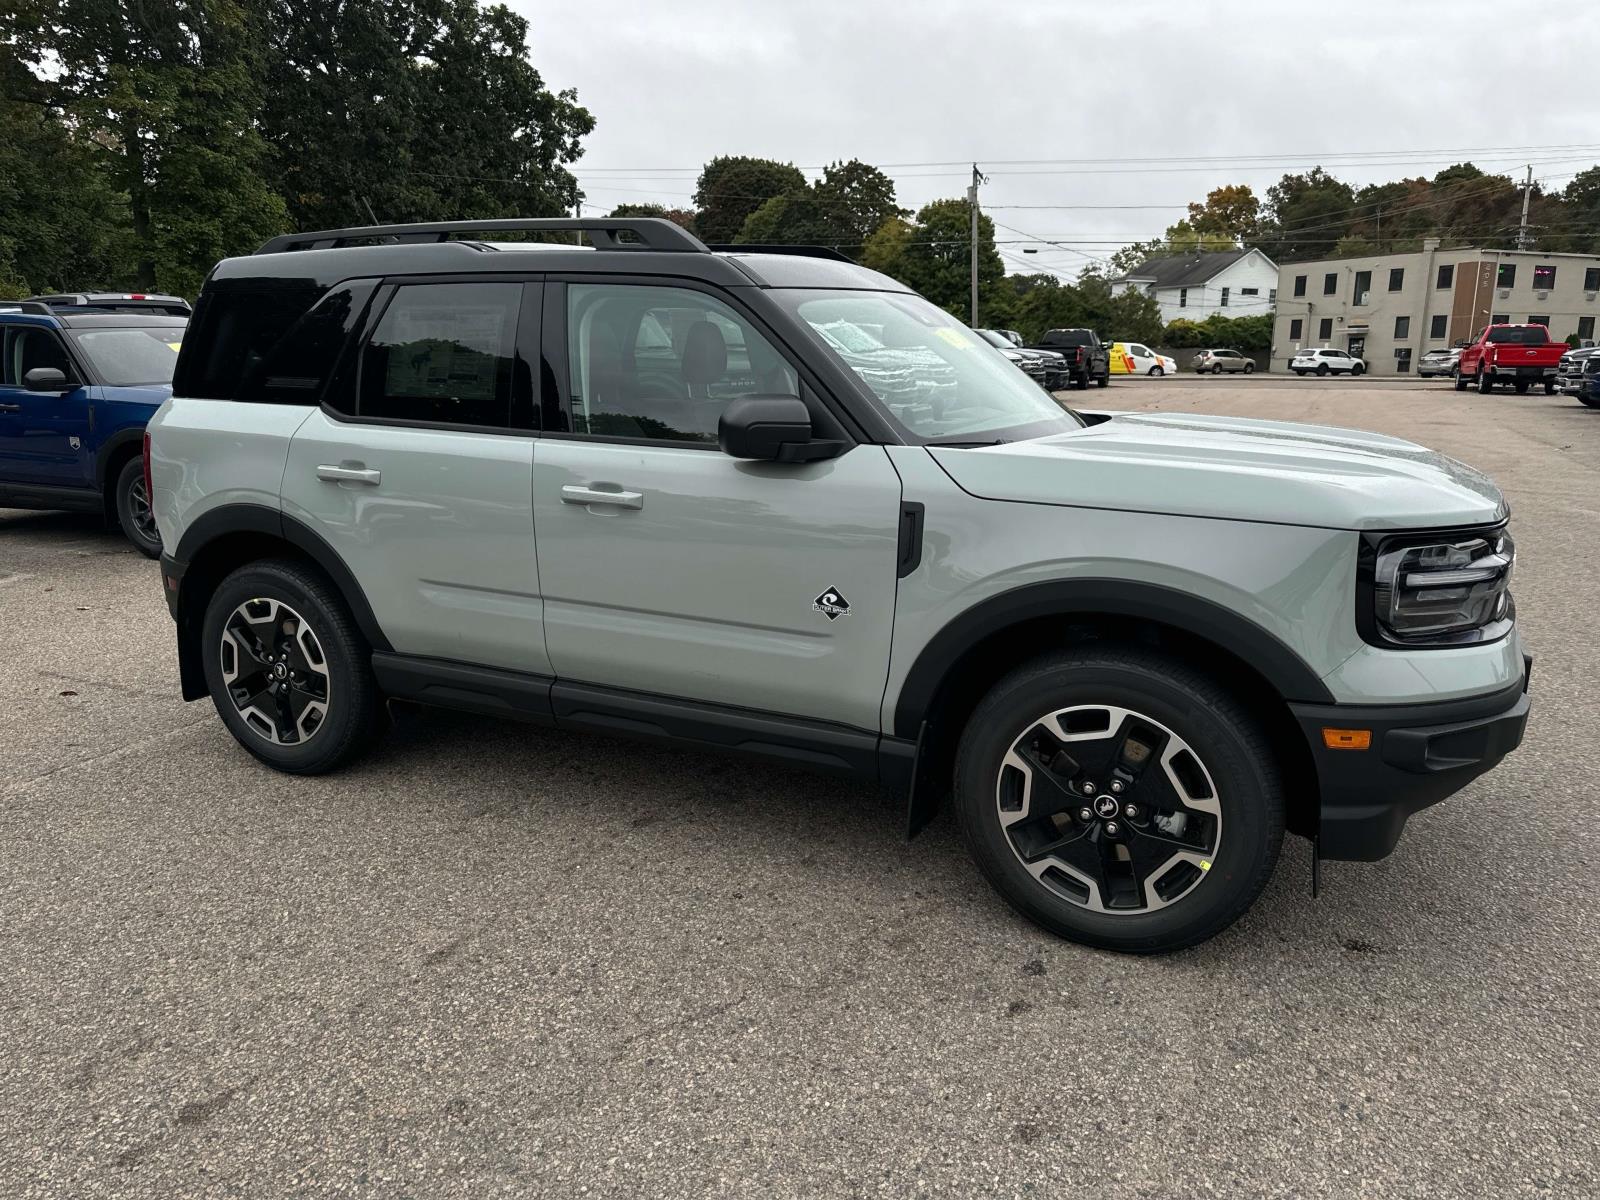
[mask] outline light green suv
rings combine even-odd
[[[912,833],[949,797],[979,867],[1014,908],[1063,937],[1126,951],[1170,950],[1210,937],[1248,908],[1272,872],[1285,830],[1315,839],[1321,857],[1375,859],[1391,851],[1409,814],[1454,792],[1518,745],[1528,713],[1527,664],[1514,623],[1507,504],[1486,477],[1419,446],[1370,433],[1186,415],[1083,415],[1064,409],[979,337],[894,281],[829,254],[712,250],[669,223],[636,218],[392,226],[289,235],[213,270],[183,347],[174,394],[149,425],[148,465],[185,698],[209,697],[244,748],[291,774],[330,771],[375,744],[389,700],[441,705],[621,738],[665,738],[875,781],[902,798]]]

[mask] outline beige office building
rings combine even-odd
[[[1488,323],[1544,323],[1554,339],[1595,340],[1600,307],[1600,256],[1514,250],[1440,249],[1437,240],[1429,239],[1420,252],[1286,264],[1280,268],[1270,369],[1284,371],[1299,348],[1332,346],[1362,357],[1372,375],[1413,374],[1423,353],[1470,339]]]

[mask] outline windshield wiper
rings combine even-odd
[[[979,440],[969,440],[952,439],[948,440],[931,440],[924,443],[925,445],[946,448],[980,448],[1007,444],[1007,439]]]

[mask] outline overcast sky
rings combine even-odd
[[[1600,158],[1600,103],[1595,90],[1594,53],[1600,46],[1600,0],[1343,2],[1312,5],[1272,0],[1139,0],[1116,3],[944,0],[610,0],[592,5],[560,0],[508,0],[530,20],[533,61],[551,88],[573,87],[598,122],[575,169],[595,212],[632,200],[687,206],[700,165],[717,154],[750,154],[792,162],[814,177],[831,160],[858,158],[886,169],[907,208],[963,192],[974,159],[989,177],[979,201],[994,220],[1009,270],[1051,269],[1068,274],[1122,242],[1157,236],[1213,186],[1248,181],[1260,196],[1281,174],[1320,163],[1354,183],[1428,174],[1463,158],[1520,176],[1527,162],[1552,191]],[[1179,157],[1258,158],[1252,162],[1135,162]],[[1028,240],[1070,242],[1072,250]]]

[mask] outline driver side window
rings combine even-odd
[[[731,400],[752,395],[799,396],[798,375],[766,338],[731,308],[710,295],[692,289],[647,285],[571,284],[567,287],[568,400],[574,433],[716,445],[719,416]]]
[[[42,328],[18,325],[4,328],[3,360],[0,364],[0,386],[22,387],[27,372],[36,368],[54,368],[62,371],[69,380],[74,377],[73,368],[64,348],[54,334]]]

